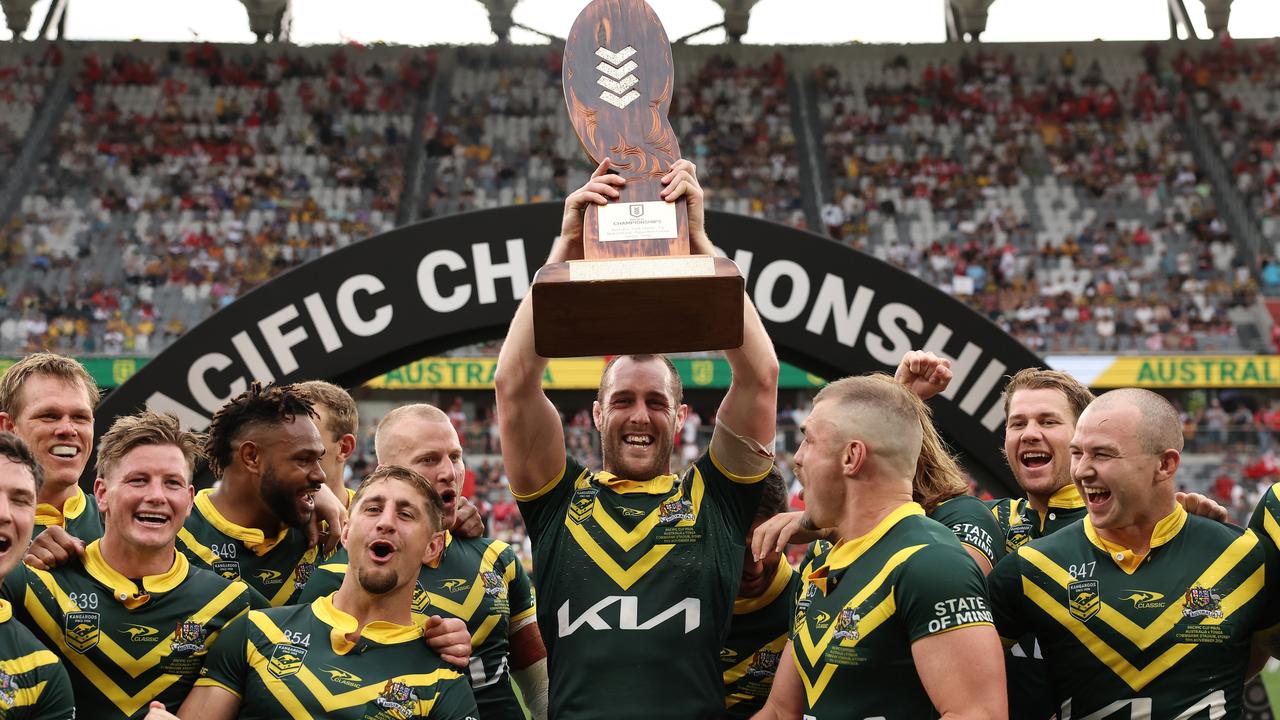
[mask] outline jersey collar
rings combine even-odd
[[[1084,508],[1085,504],[1084,500],[1080,495],[1073,481],[1072,482],[1060,488],[1052,494],[1048,501],[1047,506],[1053,508],[1075,509]]]
[[[447,550],[452,543],[453,537],[449,530],[444,530],[444,544],[439,554],[431,561],[427,563],[428,566],[434,569],[439,567]]]
[[[603,470],[595,475],[596,481],[601,485],[608,487],[615,492],[621,494],[638,494],[663,495],[670,492],[677,477],[675,474],[661,475],[646,481],[637,481],[623,479]]]
[[[1140,554],[1124,546],[1104,540],[1097,532],[1092,523],[1090,518],[1086,517],[1084,521],[1086,535],[1092,544],[1105,552],[1126,574],[1133,574],[1141,563],[1155,548],[1167,543],[1174,539],[1186,523],[1188,512],[1180,505],[1176,505],[1174,511],[1157,523],[1153,531],[1149,550]]]
[[[284,526],[276,537],[268,540],[260,529],[247,528],[231,522],[218,511],[211,499],[213,489],[206,489],[198,492],[195,499],[196,508],[214,528],[228,536],[241,541],[245,546],[259,556],[264,555],[285,539],[289,531],[288,527]]]
[[[65,528],[66,521],[78,518],[84,511],[87,505],[87,497],[83,490],[77,486],[74,493],[64,502],[63,507],[59,509],[48,503],[41,503],[37,505],[36,512],[35,524],[44,527],[56,526]]]
[[[13,613],[11,604],[5,600],[0,600],[0,624],[7,622],[12,618]]]
[[[845,569],[873,546],[898,523],[909,516],[926,514],[921,506],[914,502],[907,502],[900,506],[880,521],[878,525],[865,535],[848,541],[842,540],[835,545],[827,556],[825,564],[812,572],[807,579],[815,584],[825,595],[828,591],[827,580],[830,574]]]
[[[312,611],[320,621],[331,627],[330,638],[332,649],[337,655],[345,655],[357,645],[348,639],[347,635],[356,631],[358,624],[357,618],[340,610],[332,604],[333,594],[316,599],[311,605]],[[360,634],[360,639],[365,639],[384,645],[397,644],[419,639],[423,636],[427,616],[412,613],[413,625],[401,625],[385,621],[374,621],[365,625]]]
[[[142,590],[130,579],[121,574],[108,564],[102,554],[99,540],[95,540],[85,548],[84,567],[91,576],[111,589],[113,598],[132,611],[149,601],[151,593],[162,593],[171,591],[180,585],[187,577],[189,570],[189,564],[184,554],[175,550],[173,563],[170,569],[164,573],[141,578]]]
[[[737,598],[734,602],[733,614],[742,615],[757,611],[773,602],[783,591],[788,585],[795,572],[784,555],[779,560],[775,574],[769,585],[760,596],[752,598]]]

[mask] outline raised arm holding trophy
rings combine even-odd
[[[742,326],[731,320],[742,315],[743,280],[733,262],[716,256],[700,227],[692,228],[685,196],[666,202],[665,183],[680,157],[679,145],[667,116],[675,84],[671,49],[663,27],[646,1],[620,0],[590,3],[576,19],[567,41],[563,62],[563,83],[569,117],[592,164],[625,180],[602,204],[588,203],[583,218],[581,256],[561,263],[548,263],[536,276],[532,289],[537,349],[543,357],[726,349],[742,344]],[[617,311],[625,306],[632,309],[621,323]]]
[[[598,165],[589,182],[567,198],[561,233],[531,293],[520,305],[500,353],[495,380],[505,468],[532,542],[539,618],[547,648],[550,680],[549,716],[562,720],[607,716],[621,720],[661,717],[720,718],[725,708],[718,654],[731,615],[745,550],[745,536],[759,502],[761,481],[771,467],[776,414],[778,363],[771,343],[735,269],[726,281],[703,226],[703,196],[693,163],[680,159],[664,115],[672,84],[666,36],[644,0],[595,0],[578,17],[565,54],[565,85],[572,115],[576,96],[585,110],[579,132]],[[640,214],[675,212],[677,228],[687,227],[686,243],[713,269],[700,275],[616,280],[552,280],[552,284],[587,286],[590,302],[548,314],[544,284],[554,272],[630,263],[659,267],[689,262],[691,257],[607,259],[599,251],[631,241],[591,239],[612,231],[589,226],[622,200],[658,203]],[[601,436],[603,472],[593,471],[566,454],[561,418],[541,386],[549,355],[543,332],[561,333],[566,354],[622,353],[605,367],[592,416]],[[660,352],[686,348],[724,348],[734,379],[719,409],[710,448],[682,473],[672,473],[671,450],[687,414],[678,372]],[[713,304],[704,293],[686,289],[700,283],[735,283],[732,307],[700,322],[687,321]],[[599,329],[617,331],[620,344],[600,347],[580,338]],[[596,78],[605,63],[616,69],[607,86]],[[622,126],[641,130],[638,140],[615,134]],[[613,282],[630,289],[613,295],[600,288]],[[709,339],[726,335],[724,326],[740,337],[737,342]],[[662,68],[665,80],[653,77],[651,63]],[[649,96],[651,83],[666,95]]]

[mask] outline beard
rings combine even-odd
[[[673,433],[657,433],[653,444],[649,449],[653,451],[650,459],[646,460],[628,458],[624,456],[627,446],[620,435],[611,432],[602,437],[602,457],[605,468],[622,478],[640,481],[648,480],[663,474],[670,460],[674,444]]]
[[[357,579],[362,588],[367,592],[374,595],[381,595],[391,592],[399,585],[398,573],[395,569],[377,570],[361,567],[357,573]]]
[[[269,468],[262,475],[260,485],[260,494],[264,502],[285,525],[296,528],[304,527],[310,523],[313,513],[311,509],[303,509],[300,499],[296,492],[283,483],[273,469]]]

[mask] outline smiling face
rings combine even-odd
[[[310,416],[297,416],[292,421],[257,427],[246,437],[257,444],[261,466],[260,495],[267,507],[286,525],[299,528],[310,522],[314,509],[314,495],[324,483],[325,475],[320,463],[326,451],[319,432]]]
[[[1068,448],[1075,428],[1074,414],[1066,396],[1058,390],[1050,388],[1018,389],[1010,399],[1008,416],[1006,422],[1005,451],[1009,465],[1020,485],[1027,493],[1047,500],[1055,491],[1071,483],[1071,460]]]
[[[54,497],[62,494],[75,484],[88,463],[93,441],[93,410],[86,389],[76,382],[49,375],[38,374],[30,377],[22,384],[20,408],[13,417],[0,413],[0,430],[13,432],[28,444],[45,472],[45,484],[42,495]]]
[[[395,465],[411,469],[423,476],[435,489],[440,496],[444,507],[443,527],[452,527],[456,514],[457,498],[464,479],[465,471],[461,445],[455,428],[450,422],[432,421],[420,416],[405,415],[389,427],[384,426],[380,431],[380,451],[377,458],[380,465]]]
[[[1070,445],[1072,477],[1084,500],[1091,522],[1096,528],[1113,530],[1153,524],[1169,513],[1172,488],[1160,486],[1172,478],[1172,470],[1177,467],[1176,450],[1165,451],[1174,455],[1172,466],[1167,473],[1162,468],[1162,455],[1144,449],[1140,433],[1144,419],[1139,409],[1133,406],[1112,404],[1104,407],[1091,406],[1081,417]]]
[[[669,367],[659,358],[640,361],[625,356],[615,362],[593,408],[595,425],[601,436],[604,469],[621,478],[645,481],[668,472],[675,435],[681,430],[688,406],[678,403],[673,393]]]
[[[21,561],[31,540],[35,520],[36,484],[30,469],[25,465],[14,462],[4,455],[0,455],[0,578],[4,577]]]
[[[111,465],[106,477],[100,477],[95,482],[94,493],[104,517],[104,533],[126,546],[151,550],[172,550],[177,535],[191,511],[195,491],[190,482],[190,464],[178,446],[145,444],[136,446]]]
[[[431,518],[423,492],[406,481],[394,478],[385,478],[366,485],[356,499],[348,524],[343,530],[343,543],[348,552],[350,569],[365,592],[377,595],[387,594],[416,582],[424,560],[438,553],[443,541]]]

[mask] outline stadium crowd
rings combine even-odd
[[[1184,137],[1189,88],[1201,95],[1221,153],[1271,243],[1277,242],[1274,101],[1270,99],[1275,43],[1226,45],[1193,57],[1159,45],[938,55],[925,52],[886,57],[836,51],[809,74],[778,55],[694,54],[682,65],[671,113],[685,153],[703,170],[713,207],[820,230],[920,276],[971,304],[1036,351],[1241,351],[1229,310],[1252,305],[1256,291],[1280,288],[1280,268],[1270,247],[1251,266],[1237,255],[1210,181]],[[442,80],[435,52],[354,48],[277,51],[197,44],[167,48],[88,47],[74,57],[73,95],[17,212],[0,234],[0,252],[11,268],[0,303],[0,352],[52,347],[81,352],[150,353],[257,284],[306,260],[394,226],[407,204],[422,218],[503,205],[561,199],[588,174],[564,111],[558,55],[459,47]],[[57,53],[28,54],[0,73],[0,91],[27,101],[11,104],[9,151],[39,104],[39,82],[62,67]],[[800,177],[800,141],[810,110],[795,106],[796,82],[811,82],[821,185],[810,189]],[[812,219],[805,213],[805,193],[825,199]],[[409,167],[410,146],[422,143],[422,168]],[[406,182],[406,172],[421,173],[422,185]]]

